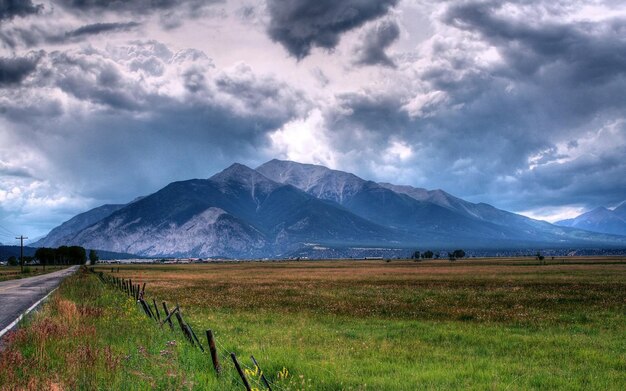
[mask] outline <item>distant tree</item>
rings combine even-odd
[[[545,262],[543,262],[545,258],[539,251],[536,254],[536,259],[542,263],[542,264]]]
[[[454,252],[451,253],[451,252],[446,253],[448,254],[448,257],[449,261],[455,261],[456,259],[454,255]]]
[[[89,258],[91,265],[95,265],[98,262],[99,258],[97,253],[95,250],[91,249],[89,252]]]
[[[416,251],[412,253],[411,259],[417,260],[416,261],[420,259],[421,255],[420,251]]]
[[[423,256],[424,259],[432,259],[434,255],[434,254],[431,250],[427,250],[429,251],[424,252],[422,256]]]
[[[17,266],[19,264],[18,259],[14,256],[10,256],[7,261],[9,266]]]
[[[38,248],[35,253],[35,257],[43,267],[45,271],[46,264],[47,265],[52,264],[54,263],[56,254],[55,249],[42,247],[43,248]]]
[[[87,259],[87,254],[84,248],[79,246],[61,246],[55,250],[55,258],[62,264],[85,264]]]
[[[464,258],[466,254],[463,249],[456,249],[458,250],[454,250],[453,254],[452,252],[454,258],[458,259],[460,258]]]

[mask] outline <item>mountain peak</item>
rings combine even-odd
[[[209,179],[217,182],[234,181],[232,180],[238,181],[242,180],[246,181],[250,180],[259,181],[268,181],[268,179],[255,170],[249,167],[239,163],[235,163],[222,171],[216,174]]]
[[[582,214],[574,218],[558,221],[554,224],[563,226],[610,234],[622,235],[626,235],[626,212],[624,206],[622,205],[612,210],[602,206]]]
[[[334,201],[343,204],[344,200],[359,191],[367,182],[353,174],[341,171],[333,170],[322,165],[308,164],[273,159],[258,167],[257,171],[274,181],[280,183],[292,185],[318,198]]]
[[[232,189],[233,185],[234,185],[248,192],[253,199],[257,199],[262,194],[267,194],[281,185],[270,179],[253,169],[242,164],[234,163],[223,171],[209,178],[209,180],[217,184],[224,189]]]
[[[626,219],[626,201],[624,201],[614,209],[613,212],[624,219]]]

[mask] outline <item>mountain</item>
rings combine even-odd
[[[125,206],[123,204],[106,204],[83,213],[79,214],[50,231],[47,236],[31,244],[34,247],[57,247],[63,244],[77,233],[87,227],[97,222],[110,215]]]
[[[155,193],[120,209],[98,222],[86,228],[71,238],[68,242],[91,248],[105,248],[113,251],[126,252],[149,256],[203,256],[258,257],[276,255],[302,247],[308,241],[327,243],[349,243],[357,245],[391,243],[395,237],[395,232],[387,227],[380,226],[352,214],[338,205],[320,200],[292,186],[274,182],[258,172],[240,164],[236,164],[208,179],[197,179],[172,183]]]
[[[555,223],[556,225],[603,233],[619,235],[626,235],[626,203],[623,203],[613,210],[608,209],[604,207],[599,207],[576,217],[571,219],[562,220]]]
[[[491,237],[498,239],[515,238],[514,232],[508,232],[492,224],[476,221],[432,202],[415,199],[407,195],[396,192],[372,181],[368,181],[349,173],[329,169],[322,166],[284,161],[274,159],[257,168],[258,172],[275,181],[295,186],[317,198],[338,203],[351,212],[370,221],[405,232],[416,238],[434,243],[443,243],[447,238],[454,237],[458,240],[470,242],[477,238]]]
[[[369,181],[352,174],[323,167],[286,161],[272,160],[255,169],[235,164],[207,179],[194,179],[170,183],[159,191],[125,205],[102,206],[77,216],[53,230],[42,242],[54,246],[65,244],[151,257],[174,256],[252,258],[285,256],[314,253],[318,250],[333,256],[367,253],[368,249],[405,249],[427,246],[433,248],[518,248],[558,246],[625,246],[626,237],[591,232],[569,227],[561,227],[501,210],[490,205],[470,203],[440,190],[429,190]]]
[[[617,207],[613,210],[613,213],[619,217],[625,219],[626,221],[626,201],[624,201]]]
[[[522,230],[531,235],[545,235],[546,231],[559,236],[567,235],[563,230],[547,222],[533,219],[510,212],[495,208],[494,206],[484,203],[472,203],[456,197],[440,189],[434,190],[429,190],[403,185],[395,185],[387,183],[381,183],[381,185],[398,193],[405,194],[415,199],[436,204],[469,218],[492,223],[502,226],[509,227],[518,230]]]
[[[322,166],[274,159],[258,167],[257,171],[278,182],[291,184],[316,197],[337,202],[355,214],[380,224],[387,225],[412,233],[417,240],[442,245],[457,244],[486,247],[519,245],[523,243],[533,245],[550,243],[559,245],[586,241],[609,242],[622,240],[575,229],[564,228],[498,209],[485,203],[474,204],[453,196],[441,190],[432,190],[368,181],[349,173],[330,169]]]

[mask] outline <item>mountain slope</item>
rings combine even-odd
[[[491,205],[483,203],[472,203],[453,196],[441,190],[429,190],[407,186],[400,186],[385,183],[381,185],[398,192],[409,195],[418,199],[432,202],[472,218],[516,230],[520,240],[526,237],[536,240],[554,244],[593,245],[602,245],[602,243],[614,245],[626,243],[626,238],[613,236],[617,235],[626,235],[613,232],[590,232],[591,230],[581,227],[553,224],[495,208]]]
[[[378,224],[394,227],[409,233],[418,234],[419,239],[441,240],[454,235],[460,239],[469,239],[483,235],[502,239],[507,237],[507,233],[489,224],[483,224],[459,215],[434,203],[416,200],[406,195],[397,193],[374,182],[362,179],[352,174],[315,165],[276,160],[272,160],[258,167],[258,171],[269,178],[281,183],[291,184],[318,198],[338,203],[353,213]]]
[[[66,243],[66,241],[80,231],[110,215],[125,206],[123,204],[106,204],[77,215],[50,231],[47,236],[31,244],[34,247],[57,247]]]
[[[604,207],[599,207],[576,217],[571,219],[562,220],[555,223],[560,226],[568,227],[603,233],[621,235],[626,235],[626,204],[621,204],[617,209],[611,210]]]
[[[321,201],[291,186],[274,182],[248,167],[236,164],[207,180],[198,179],[172,183],[157,192],[123,208],[75,235],[69,242],[73,244],[152,256],[170,255],[181,256],[214,256],[253,257],[275,255],[301,246],[304,241],[319,241],[325,243],[370,243],[390,242],[394,236],[394,232],[353,215],[337,205]]]
[[[349,173],[330,169],[321,166],[284,161],[274,159],[258,167],[257,171],[276,181],[291,184],[317,197],[338,202],[352,212],[379,224],[388,225],[405,230],[413,234],[416,240],[447,245],[460,244],[475,246],[507,246],[511,245],[549,243],[561,245],[586,241],[615,242],[621,239],[574,229],[568,229],[498,209],[490,205],[482,203],[474,204],[453,196],[441,190],[431,190],[367,181]]]

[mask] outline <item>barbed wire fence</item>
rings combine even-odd
[[[285,367],[273,377],[263,371],[255,357],[251,354],[250,361],[253,365],[248,365],[246,360],[238,358],[234,352],[226,345],[219,339],[215,337],[211,329],[205,330],[206,340],[206,348],[201,341],[202,335],[198,336],[189,322],[184,319],[181,308],[178,302],[171,310],[167,305],[167,301],[162,301],[161,310],[155,297],[150,302],[146,300],[145,292],[146,284],[134,283],[131,278],[126,279],[113,275],[119,268],[111,268],[111,274],[106,274],[101,271],[96,272],[92,266],[90,271],[97,276],[102,283],[123,292],[135,301],[142,312],[162,329],[167,326],[173,332],[178,328],[192,347],[199,349],[202,353],[209,355],[216,376],[229,383],[242,385],[247,391],[268,390],[285,391],[291,389],[284,382],[290,378],[289,370]]]

